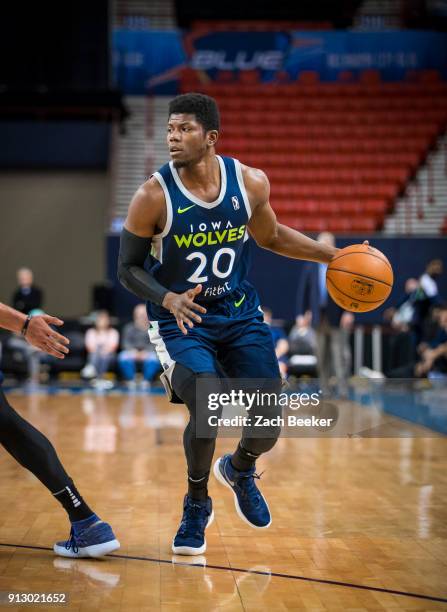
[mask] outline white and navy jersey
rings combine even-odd
[[[247,225],[251,215],[251,210],[244,184],[240,162],[232,158],[217,156],[220,167],[221,187],[218,198],[210,203],[201,200],[186,189],[182,182],[178,173],[172,162],[165,165],[153,175],[159,182],[164,192],[167,212],[166,226],[161,233],[153,237],[151,254],[154,262],[150,271],[160,283],[173,292],[181,293],[201,283],[203,288],[198,301],[210,301],[221,298],[237,289],[246,277],[249,265]]]

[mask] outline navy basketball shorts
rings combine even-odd
[[[184,335],[179,328],[174,317],[164,309],[155,309],[151,307],[150,316],[159,315],[158,321],[151,320],[149,336],[156,349],[165,374],[170,378],[176,363],[181,364],[195,373],[214,373],[217,377],[271,379],[280,378],[278,363],[269,326],[265,323],[257,294],[253,287],[245,280],[240,287],[224,298],[203,304],[207,309],[207,314],[201,314],[202,322],[194,324],[192,329],[188,328],[188,334]]]

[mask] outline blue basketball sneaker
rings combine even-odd
[[[214,513],[212,507],[212,501],[209,496],[206,501],[195,500],[185,494],[184,503],[184,509],[181,523],[177,533],[172,544],[172,553],[180,555],[202,555],[206,550],[205,529],[214,521]]]
[[[260,479],[259,475],[255,473],[255,467],[247,471],[239,471],[234,469],[231,463],[231,455],[227,454],[216,460],[213,471],[215,476],[220,483],[230,488],[233,492],[236,511],[240,518],[256,529],[269,527],[272,521],[269,509],[266,500],[255,484],[255,479]]]
[[[101,557],[110,553],[120,548],[120,544],[114,534],[110,525],[98,519],[97,521],[81,530],[77,531],[72,527],[68,541],[57,542],[54,546],[53,549],[56,554],[65,557],[75,558],[92,557]]]

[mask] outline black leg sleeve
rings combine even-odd
[[[208,437],[197,437],[197,426],[199,419],[207,419],[207,407],[202,405],[196,394],[196,379],[202,377],[213,378],[217,376],[213,373],[196,374],[178,363],[173,370],[172,385],[175,392],[187,406],[190,419],[183,436],[183,441],[188,471],[188,494],[195,499],[207,499],[207,485],[215,447],[217,430],[209,432]]]
[[[94,513],[79,493],[60,461],[52,444],[46,437],[16,412],[9,404],[3,392],[0,387],[0,442],[18,463],[35,475],[54,496],[67,512],[71,521],[83,520]]]
[[[62,465],[53,446],[46,437],[17,413],[9,404],[2,390],[0,388],[0,442],[4,447],[17,461],[21,465],[30,471],[53,493],[57,492],[72,482]]]
[[[231,459],[233,466],[238,470],[245,471],[253,467],[257,459],[260,455],[269,451],[274,447],[281,433],[281,426],[276,424],[282,415],[281,407],[275,399],[271,403],[259,404],[254,406],[251,416],[254,423],[258,417],[273,424],[263,427],[257,427],[255,426],[243,428],[242,437]],[[266,379],[264,383],[264,391],[278,398],[281,391],[281,379]]]

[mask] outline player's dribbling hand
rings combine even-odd
[[[336,248],[335,251],[335,253],[333,257],[334,258],[336,257],[341,249],[340,248]],[[369,242],[368,240],[364,240],[362,244],[363,244],[367,246],[369,246]]]
[[[191,328],[194,327],[193,319],[196,323],[201,323],[202,319],[197,313],[198,312],[203,314],[206,313],[206,309],[198,304],[194,302],[195,297],[202,291],[202,285],[199,284],[194,288],[187,291],[181,294],[177,294],[169,291],[164,297],[162,305],[172,313],[175,317],[179,328],[185,336],[188,333],[185,324]]]
[[[66,347],[69,343],[69,339],[53,330],[49,325],[62,326],[64,321],[49,315],[39,315],[31,318],[25,337],[28,343],[37,348],[57,358],[62,359],[70,350]]]

